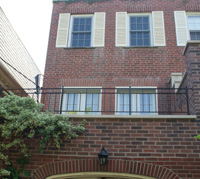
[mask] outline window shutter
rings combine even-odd
[[[116,12],[116,46],[127,46],[127,12]]]
[[[154,11],[152,12],[153,26],[153,34],[154,42],[154,46],[166,46],[165,38],[165,34],[164,21],[163,11]]]
[[[175,19],[176,35],[177,45],[180,46],[185,46],[189,36],[188,35],[188,31],[187,24],[186,15],[185,11],[175,11],[174,14]]]
[[[68,37],[68,31],[69,27],[70,15],[69,13],[64,13],[59,15],[59,20],[57,34],[56,47],[67,47]]]
[[[95,13],[94,18],[94,37],[93,46],[95,47],[99,46],[97,47],[102,47],[104,46],[105,32],[105,13],[103,12],[98,12],[100,13]]]

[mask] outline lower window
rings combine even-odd
[[[101,108],[101,100],[100,89],[81,89],[73,88],[75,89],[70,88],[70,89],[67,88],[63,90],[62,104],[61,108],[62,112],[62,114],[100,114]]]
[[[116,114],[123,115],[127,115],[131,114],[134,115],[140,114],[153,115],[157,114],[157,102],[156,89],[144,89],[146,88],[140,89],[131,89],[119,88],[117,89],[116,102]]]

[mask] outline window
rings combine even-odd
[[[65,48],[69,47],[73,48],[78,47],[84,48],[82,47],[103,47],[104,45],[105,33],[105,12],[99,12],[89,15],[72,15],[69,13],[61,13],[59,17],[58,28],[57,32],[56,47],[59,48]]]
[[[140,114],[153,115],[157,114],[157,100],[156,89],[150,89],[140,88],[142,89],[137,88],[131,89],[129,93],[129,89],[125,88],[119,88],[117,89],[116,104],[116,110],[117,114],[121,115],[136,114],[134,115]]]
[[[165,35],[164,20],[164,16],[162,11],[154,11],[151,13],[138,13],[134,14],[125,12],[116,12],[116,46],[128,47],[130,46],[135,47],[156,46],[165,46]]]
[[[71,46],[74,47],[90,47],[91,45],[91,38],[92,30],[91,32],[92,22],[92,17],[75,17],[74,16],[72,25],[71,40]]]
[[[101,110],[101,98],[100,89],[92,88],[82,88],[84,89],[78,88],[73,88],[75,89],[70,88],[66,88],[63,90],[62,107],[61,105],[62,113],[63,114],[99,114]]]
[[[188,16],[188,29],[189,27],[190,40],[200,40],[200,16]]]
[[[149,16],[130,16],[130,46],[150,46],[150,23]]]
[[[188,40],[200,40],[200,13],[198,12],[187,12],[187,13],[184,11],[175,11],[174,13],[175,21],[176,31],[176,35],[177,45],[180,46],[185,46]]]

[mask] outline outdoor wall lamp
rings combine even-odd
[[[104,165],[107,164],[108,158],[108,154],[106,150],[105,150],[103,146],[102,149],[98,155],[99,159],[99,161],[100,165]]]

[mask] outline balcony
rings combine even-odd
[[[98,87],[96,88],[71,88],[43,88],[39,90],[33,89],[10,89],[15,94],[21,96],[29,96],[35,99],[36,101],[44,104],[42,111],[48,111],[52,112],[56,114],[77,115],[141,115],[189,115],[189,94],[192,89],[182,88],[177,90],[170,88],[135,88],[131,87],[103,88]],[[0,92],[1,96],[3,96],[2,89]]]

